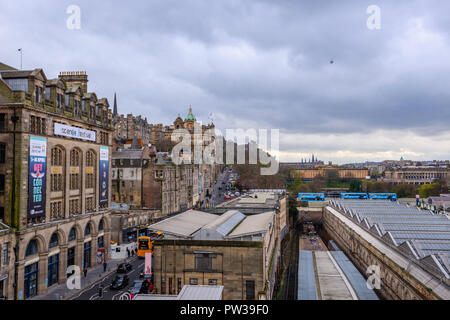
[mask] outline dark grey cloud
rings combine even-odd
[[[305,135],[325,136],[331,134],[339,135],[341,143],[333,143],[336,148],[323,145],[319,151],[333,150],[335,159],[339,159],[338,151],[352,146],[356,160],[358,152],[364,153],[367,137],[386,139],[385,149],[393,154],[402,147],[390,141],[388,131],[412,132],[418,137],[430,139],[430,143],[449,131],[450,72],[449,13],[450,1],[423,1],[415,0],[281,1],[181,1],[171,0],[149,1],[0,1],[0,60],[18,67],[17,48],[24,47],[24,65],[29,68],[42,67],[50,78],[65,70],[88,70],[91,90],[111,99],[117,90],[120,112],[140,113],[151,121],[169,123],[180,113],[183,117],[191,103],[198,118],[206,123],[208,115],[212,111],[217,126],[223,129],[231,127],[280,128],[290,142],[281,144],[286,152],[304,151],[312,145],[299,143]],[[66,8],[73,3],[81,8],[81,30],[68,30]],[[381,30],[369,30],[366,26],[368,5],[378,5],[381,9]],[[365,134],[360,143],[354,144],[355,134]],[[442,148],[439,157],[449,157],[450,151]],[[378,131],[385,132],[385,136],[373,135]],[[411,144],[411,155],[418,154]],[[292,134],[299,138],[290,140]]]

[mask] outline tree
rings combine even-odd
[[[361,180],[353,179],[352,181],[351,179],[350,186],[350,192],[359,192],[361,191],[361,187],[362,185]]]

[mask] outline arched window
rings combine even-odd
[[[95,165],[95,152],[91,150],[88,150],[86,154],[86,167],[94,167]]]
[[[103,218],[101,221],[100,219],[98,230],[100,231],[104,229],[104,223]]]
[[[85,236],[87,236],[91,234],[91,229],[90,224],[89,222],[86,226],[85,231]]]
[[[52,248],[58,246],[59,242],[57,233],[53,233],[50,240],[49,247],[50,248]]]
[[[59,147],[55,147],[51,149],[51,165],[54,166],[62,166],[64,162],[64,151]]]
[[[26,256],[30,256],[38,253],[38,250],[37,243],[36,239],[32,239],[29,243],[26,249]]]
[[[80,166],[80,151],[76,149],[72,149],[70,153],[70,166]]]
[[[69,242],[75,240],[76,238],[76,232],[74,227],[70,230],[68,240]]]

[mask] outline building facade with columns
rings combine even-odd
[[[112,113],[106,98],[98,99],[95,93],[88,92],[88,75],[84,72],[63,72],[55,79],[49,80],[42,69],[18,70],[0,63],[0,220],[14,231],[14,236],[7,241],[2,240],[2,250],[7,242],[8,260],[14,267],[8,278],[7,298],[23,300],[47,293],[52,286],[66,282],[68,266],[74,266],[90,268],[109,258],[110,238],[110,203],[111,195],[110,176],[112,125]]]

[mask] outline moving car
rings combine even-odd
[[[228,200],[233,198],[229,195],[225,195],[224,198],[224,199]]]
[[[120,275],[116,275],[116,276],[113,280],[111,286],[110,284],[110,289],[114,290],[118,290],[123,288],[127,286],[129,282],[129,278],[126,274],[122,274]]]
[[[141,293],[142,293],[143,286],[144,280],[135,280],[132,289],[131,287],[128,291],[134,295]]]
[[[118,265],[117,269],[117,273],[127,273],[132,270],[132,268],[131,264],[127,263],[122,263]]]

